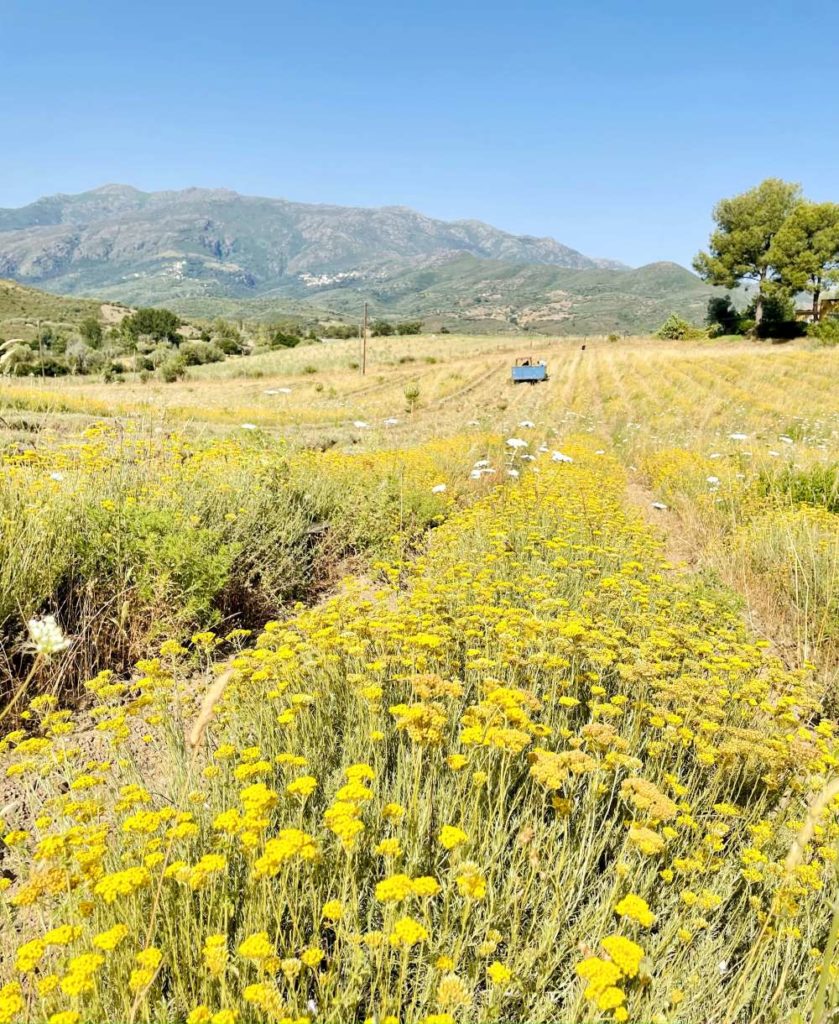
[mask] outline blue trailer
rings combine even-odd
[[[516,364],[512,367],[511,374],[513,383],[528,382],[526,383],[534,384],[548,380],[547,367],[544,362],[537,362],[530,358],[522,358],[516,360]]]

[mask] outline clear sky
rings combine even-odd
[[[830,3],[811,10],[788,0],[767,0],[751,7],[714,0],[573,0],[387,0],[237,0],[0,0],[0,206],[19,206],[47,193],[80,191],[113,181],[149,190],[202,185],[304,201],[368,206],[401,204],[444,219],[477,218],[514,232],[549,235],[588,254],[640,264],[662,258],[688,263],[707,239],[712,203],[773,175],[800,182],[811,198],[839,200],[839,108],[835,86],[839,41]]]

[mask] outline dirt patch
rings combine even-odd
[[[666,558],[675,566],[683,567],[693,572],[698,571],[701,566],[701,551],[685,532],[677,513],[670,508],[664,509],[655,508],[653,503],[658,500],[652,491],[635,478],[627,484],[627,499],[640,513],[644,519],[663,540]]]
[[[100,308],[100,316],[103,323],[107,326],[117,325],[131,312],[126,307],[107,303],[103,303]]]

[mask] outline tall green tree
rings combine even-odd
[[[792,210],[775,237],[769,252],[769,258],[783,286],[793,292],[805,291],[812,295],[813,321],[820,319],[820,296],[824,290],[839,282],[839,203],[815,203],[804,201]]]
[[[145,307],[138,309],[131,315],[124,318],[121,325],[122,331],[135,340],[143,334],[157,340],[167,340],[178,344],[182,339],[177,330],[181,325],[181,320],[176,314],[166,309]]]
[[[83,319],[79,325],[79,332],[84,340],[93,348],[100,348],[103,337],[103,330],[100,321],[92,316]]]
[[[777,277],[773,272],[770,252],[776,236],[794,209],[802,202],[800,186],[771,177],[751,190],[731,198],[721,200],[714,208],[713,217],[717,225],[710,238],[708,252],[702,251],[694,258],[693,266],[700,276],[711,283],[730,288],[738,287],[743,279],[757,281],[759,287],[754,320],[759,324],[763,316],[764,301]]]

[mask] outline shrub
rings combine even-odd
[[[420,320],[414,320],[412,321],[405,321],[397,323],[395,328],[397,335],[417,335],[421,333],[423,322]]]
[[[832,346],[839,345],[839,318],[831,317],[808,326],[807,331],[808,336],[814,337],[821,346]]]
[[[241,354],[244,350],[244,342],[240,331],[232,324],[220,318],[214,322],[212,337],[209,332],[202,332],[202,340],[213,341],[223,354],[228,355]]]
[[[103,354],[80,339],[76,339],[68,344],[65,357],[70,371],[79,374],[87,374],[95,372],[100,369],[104,361]]]
[[[186,361],[181,355],[172,354],[165,359],[160,365],[159,370],[160,375],[164,382],[169,383],[173,383],[181,379],[186,375],[187,365]]]
[[[201,365],[223,361],[225,357],[222,349],[213,343],[198,340],[181,343],[179,350],[181,355],[184,359],[187,366]]]
[[[831,464],[815,464],[806,468],[798,469],[788,466],[778,473],[763,471],[759,475],[756,487],[759,495],[765,497],[782,494],[795,503],[824,507],[830,513],[839,513],[839,463]]]
[[[772,320],[764,319],[755,329],[756,335],[760,338],[770,338],[788,340],[805,336],[807,332],[807,325],[801,321],[791,320]]]
[[[272,331],[269,337],[269,344],[272,349],[287,348],[293,348],[299,345],[303,339],[298,334],[282,328],[277,328]]]
[[[348,340],[359,336],[359,328],[353,325],[341,324],[327,326],[323,330],[323,334],[327,337],[344,340]]]
[[[705,336],[705,332],[698,328],[692,325],[677,314],[673,312],[665,321],[655,334],[656,337],[669,340],[682,340],[700,338]]]
[[[370,323],[370,332],[372,337],[389,336],[394,335],[394,325],[382,319],[376,319]]]
[[[35,355],[33,351],[26,343],[12,345],[0,354],[0,372],[14,376],[25,376],[35,372]]]
[[[318,373],[318,368],[311,364],[307,364],[303,366],[302,371],[304,374],[311,375]]]

